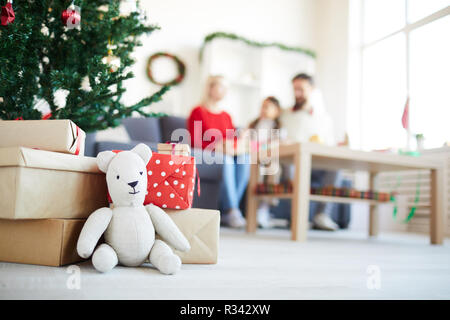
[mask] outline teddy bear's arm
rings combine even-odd
[[[165,240],[177,250],[185,252],[190,250],[190,245],[188,241],[170,217],[160,208],[151,204],[145,207],[150,216],[151,219],[157,233]]]
[[[90,257],[92,253],[100,238],[107,228],[111,220],[112,216],[112,209],[104,207],[96,210],[89,217],[85,223],[79,237],[77,245],[77,251],[80,257],[85,258]]]

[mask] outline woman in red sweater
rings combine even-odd
[[[206,86],[205,95],[200,105],[196,106],[192,111],[187,121],[187,126],[191,136],[191,145],[195,148],[201,148],[210,151],[220,152],[223,154],[223,173],[220,200],[220,206],[223,213],[221,221],[225,225],[232,227],[239,228],[245,226],[245,220],[239,208],[239,204],[242,198],[248,183],[249,177],[249,166],[248,155],[238,155],[236,151],[237,141],[235,137],[235,130],[230,115],[221,109],[218,104],[226,95],[226,87],[223,77],[219,76],[209,76]],[[220,160],[222,157],[214,157]]]

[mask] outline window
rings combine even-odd
[[[450,5],[448,0],[408,0],[408,23],[412,23],[444,8]]]
[[[443,143],[450,140],[450,40],[450,0],[364,0],[361,9],[362,14],[361,79],[361,144],[363,149],[375,149],[415,147],[414,134],[424,134],[426,148],[442,147]],[[409,130],[403,129],[401,120],[407,97],[409,97]]]
[[[423,133],[426,139],[425,141],[429,147],[437,147],[442,146],[443,138],[450,140],[450,36],[450,15],[432,22],[420,28],[413,30],[410,35],[410,84],[411,112],[410,117],[411,131],[414,133]]]
[[[405,15],[404,0],[365,0],[363,7],[364,13],[363,12],[364,22],[364,39],[365,43],[370,42],[387,35],[403,27],[405,22]]]
[[[364,112],[362,113],[364,126],[362,141],[373,149],[383,149],[387,147],[386,142],[398,146],[402,146],[405,144],[406,134],[401,125],[401,120],[406,93],[405,68],[404,60],[405,50],[405,38],[403,34],[398,34],[365,49],[363,55],[363,90],[362,94],[363,100]]]

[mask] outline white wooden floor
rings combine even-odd
[[[426,236],[406,234],[381,234],[378,239],[368,239],[365,235],[342,230],[334,233],[311,231],[308,243],[297,243],[289,241],[289,232],[285,230],[260,231],[255,235],[248,235],[241,231],[222,229],[221,233],[220,262],[216,265],[184,265],[180,273],[174,276],[164,276],[149,267],[133,268],[118,267],[108,274],[98,274],[88,262],[80,264],[81,289],[68,289],[67,282],[74,279],[67,267],[57,268],[4,263],[0,263],[0,298],[71,299],[108,299],[112,298],[129,299],[450,299],[450,242],[448,238],[444,246],[430,246]]]

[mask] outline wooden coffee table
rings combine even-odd
[[[442,244],[444,236],[447,196],[444,180],[447,173],[445,164],[442,160],[382,153],[352,150],[345,147],[331,147],[313,143],[280,144],[278,153],[280,158],[290,158],[295,167],[295,175],[293,181],[293,192],[289,194],[269,194],[259,195],[255,193],[259,172],[259,164],[253,161],[247,195],[247,232],[255,232],[257,228],[257,220],[256,213],[259,200],[266,198],[286,198],[292,200],[291,219],[291,239],[295,241],[306,241],[308,228],[309,204],[310,200],[325,202],[352,203],[359,202],[370,204],[369,235],[375,237],[378,233],[378,214],[376,207],[380,203],[376,200],[370,200],[318,195],[310,195],[310,178],[312,169],[336,170],[343,169],[358,171],[367,171],[370,175],[370,186],[373,190],[375,174],[386,171],[415,170],[431,170],[430,195],[430,243],[435,244]],[[273,156],[277,156],[276,150]],[[254,153],[252,157],[258,157]]]

